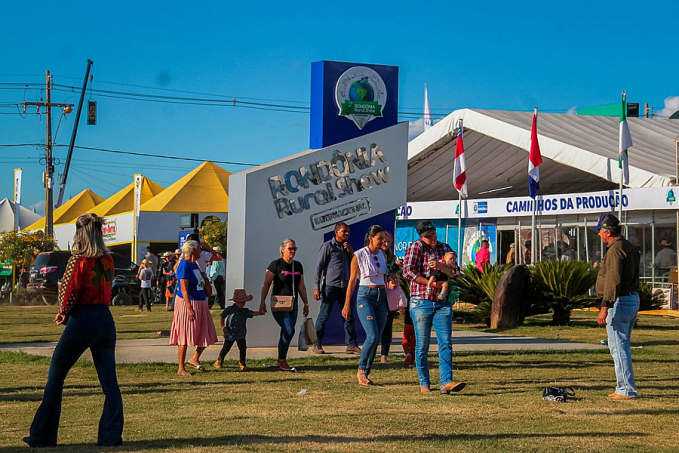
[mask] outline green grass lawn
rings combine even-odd
[[[467,381],[468,387],[458,395],[420,394],[415,370],[404,369],[395,364],[376,365],[371,376],[379,385],[370,389],[357,386],[355,376],[357,357],[313,356],[293,362],[304,371],[298,374],[277,372],[251,360],[251,372],[237,373],[234,361],[218,372],[207,366],[208,371],[185,379],[176,375],[176,364],[118,365],[118,373],[125,406],[124,447],[96,450],[96,431],[103,400],[92,363],[79,360],[66,381],[58,451],[175,451],[200,452],[247,451],[317,451],[350,452],[363,451],[550,452],[676,452],[679,441],[679,385],[677,381],[679,358],[678,320],[643,317],[633,335],[633,344],[645,347],[632,350],[641,399],[634,401],[609,400],[606,395],[614,389],[613,363],[607,351],[570,352],[464,353],[455,354],[455,379]],[[0,453],[23,450],[22,441],[41,398],[50,359],[0,351]],[[574,326],[558,329],[543,325],[549,318],[529,318],[527,326],[501,332],[536,336],[599,343],[604,329],[591,327],[592,315],[585,313],[574,318]],[[57,339],[59,330],[35,332],[41,316],[50,318],[54,310],[24,309],[30,316],[19,316],[20,308],[1,307],[0,340],[7,343],[13,332],[29,329],[44,340]],[[168,312],[151,312],[142,324],[128,307],[113,307],[120,335],[155,335],[155,330],[167,329]],[[573,386],[577,399],[562,405],[541,400],[541,391],[546,385]],[[432,380],[437,383],[438,373],[433,369]],[[121,330],[122,319],[130,319]]]

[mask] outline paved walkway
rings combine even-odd
[[[601,345],[577,343],[558,340],[552,340],[468,331],[453,331],[453,351],[472,351],[495,350],[503,351],[516,350],[586,350],[605,348]],[[169,339],[165,337],[156,339],[118,340],[116,352],[117,363],[139,363],[150,362],[177,363],[177,347],[168,345]],[[21,351],[34,355],[51,356],[56,343],[52,342],[35,343],[0,344],[0,350]],[[248,347],[248,358],[253,359],[275,358],[277,354],[277,348]],[[202,361],[214,361],[217,357],[222,343],[221,342],[208,348],[201,357]],[[395,332],[391,349],[392,353],[402,354],[401,343],[401,332]],[[330,354],[344,357],[345,346],[324,346],[325,351]],[[299,352],[296,347],[291,347],[289,357],[294,358],[312,355],[311,351]],[[238,348],[234,345],[226,358],[233,359],[238,359]],[[433,337],[430,352],[437,352],[437,346]],[[91,360],[89,350],[85,353],[84,358]],[[189,348],[188,355],[193,351]]]

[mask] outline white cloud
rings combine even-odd
[[[28,209],[35,211],[36,213],[41,215],[45,215],[45,204],[46,206],[45,200],[42,200],[32,205],[28,206]]]
[[[419,120],[409,122],[409,128],[408,141],[411,141],[418,136],[424,132],[424,118],[417,119]],[[433,119],[433,124],[436,124],[441,119]]]
[[[566,113],[576,115],[577,113],[577,108],[574,106],[569,109],[568,109]]]
[[[424,132],[424,118],[417,119],[419,120],[409,122],[409,126],[408,141],[412,140]]]
[[[655,112],[655,115],[664,118],[669,118],[673,114],[679,110],[679,96],[668,96],[664,101],[664,108],[657,112]]]

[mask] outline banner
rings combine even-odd
[[[140,212],[141,196],[142,175],[136,173],[134,176],[134,235],[136,239],[138,229],[138,225]]]
[[[22,175],[22,168],[18,168],[14,170],[14,221],[15,229],[18,230],[20,229],[20,211],[21,197]]]
[[[530,217],[533,210],[533,203],[536,203],[537,215],[597,214],[608,212],[615,213],[621,203],[624,211],[647,210],[677,210],[679,206],[677,200],[676,187],[660,187],[656,188],[639,188],[625,189],[623,195],[617,190],[584,193],[541,195],[534,200],[529,197],[524,197],[462,200],[463,217],[470,218]],[[397,220],[418,219],[455,219],[458,214],[459,204],[457,200],[445,200],[441,201],[413,202],[399,208]]]

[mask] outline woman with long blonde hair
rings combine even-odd
[[[59,311],[55,317],[55,323],[66,327],[53,353],[42,402],[36,413],[28,436],[23,439],[30,447],[56,447],[64,381],[70,369],[89,347],[105,398],[103,412],[100,420],[97,446],[116,446],[122,444],[123,416],[122,399],[117,380],[115,358],[116,328],[108,306],[111,302],[111,287],[114,271],[114,261],[104,243],[102,231],[103,219],[88,212],[77,219],[72,255],[68,262],[58,294]]]

